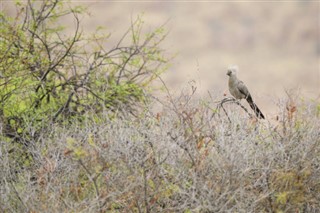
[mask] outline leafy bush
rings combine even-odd
[[[4,132],[6,136],[19,140],[37,136],[44,125],[53,122],[66,122],[72,117],[76,117],[81,120],[84,114],[88,111],[100,112],[105,111],[120,111],[133,114],[135,106],[146,100],[145,93],[153,79],[165,70],[167,62],[159,45],[166,35],[162,27],[145,35],[141,33],[143,22],[140,17],[135,20],[130,28],[112,49],[106,51],[103,47],[109,35],[98,32],[92,35],[85,35],[81,30],[80,20],[79,16],[83,14],[85,10],[80,7],[72,8],[64,7],[65,1],[56,0],[34,1],[28,0],[26,4],[17,3],[17,16],[13,19],[1,13],[0,76],[0,115],[4,122]],[[75,24],[72,35],[61,24],[61,19],[73,17]],[[39,130],[31,134],[27,130],[29,123],[34,127],[38,126]],[[129,39],[131,43],[125,46]]]

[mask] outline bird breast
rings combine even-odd
[[[231,77],[229,79],[229,88],[230,94],[236,98],[236,99],[240,99],[245,98],[244,95],[245,94],[242,94],[238,88],[238,84],[237,86],[238,82],[237,79],[235,79]]]

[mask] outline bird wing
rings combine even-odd
[[[245,97],[247,100],[247,97],[251,96],[248,89],[245,84],[241,81],[239,81],[237,86],[239,91],[241,92],[239,93],[242,93]]]

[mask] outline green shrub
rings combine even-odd
[[[138,17],[117,44],[111,49],[105,50],[103,46],[110,35],[97,32],[93,36],[85,35],[81,30],[80,17],[86,11],[80,7],[64,7],[66,1],[56,0],[46,0],[41,2],[29,0],[25,3],[16,3],[18,15],[14,18],[1,14],[0,75],[0,115],[5,125],[4,132],[6,136],[20,140],[22,138],[35,137],[37,133],[30,134],[27,130],[29,125],[38,126],[40,130],[46,124],[54,122],[67,122],[72,116],[80,120],[87,111],[94,111],[95,113],[121,111],[127,113],[132,112],[138,104],[146,100],[145,93],[149,90],[148,85],[162,72],[166,69],[167,60],[159,46],[166,35],[161,27],[145,35],[141,33],[143,24],[142,17]],[[63,18],[74,18],[75,26],[72,33],[62,26],[60,22]],[[128,46],[123,43],[130,43]]]

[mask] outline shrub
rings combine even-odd
[[[33,157],[33,163],[23,168],[17,176],[11,171],[19,159],[10,157],[10,144],[4,141],[0,145],[1,154],[0,163],[1,167],[0,186],[1,193],[0,206],[2,211],[26,212],[24,211],[55,212],[73,211],[78,212],[318,212],[320,208],[319,167],[320,158],[319,119],[316,111],[317,104],[296,102],[296,110],[293,112],[282,102],[277,120],[256,122],[248,118],[247,114],[235,113],[241,107],[233,108],[224,106],[229,115],[230,122],[223,112],[212,110],[215,100],[196,100],[185,92],[180,98],[169,97],[169,101],[163,101],[163,110],[155,114],[147,109],[138,116],[129,115],[111,118],[108,114],[101,114],[99,121],[88,117],[83,121],[75,121],[71,124],[53,125],[50,131],[41,133],[40,141],[27,148]]]
[[[24,4],[17,2],[17,16],[13,19],[1,13],[0,76],[0,115],[4,123],[3,130],[5,136],[19,140],[26,140],[31,137],[37,137],[42,128],[52,122],[67,122],[71,117],[81,120],[87,111],[101,112],[103,111],[133,113],[136,106],[146,100],[145,92],[149,92],[148,85],[154,80],[156,76],[165,71],[167,62],[162,50],[159,46],[166,35],[162,26],[152,32],[145,35],[141,33],[143,23],[141,16],[137,18],[129,29],[115,46],[107,51],[103,46],[109,35],[97,31],[93,36],[85,35],[81,30],[80,16],[86,11],[80,7],[64,7],[66,1],[56,0],[35,1],[29,0]],[[73,17],[75,25],[72,34],[61,25],[61,19]],[[31,134],[27,129],[29,124],[38,128]]]

